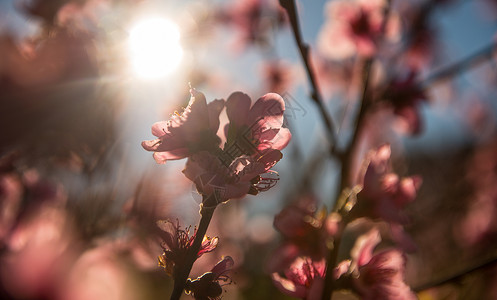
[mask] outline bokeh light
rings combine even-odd
[[[163,77],[174,71],[179,65],[182,59],[183,51],[180,44],[180,35],[178,27],[172,22],[163,18],[150,18],[142,20],[134,25],[131,29],[128,42],[129,42],[130,59],[132,64],[133,70],[139,77],[146,79],[155,79]]]

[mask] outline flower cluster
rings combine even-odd
[[[284,100],[278,94],[270,93],[261,97],[252,106],[250,97],[240,92],[236,92],[230,95],[227,100],[216,100],[207,104],[204,95],[192,88],[190,103],[182,114],[175,113],[168,122],[159,122],[153,125],[152,132],[158,139],[143,142],[142,146],[149,151],[154,151],[154,158],[159,163],[164,163],[168,160],[188,158],[184,172],[185,176],[194,182],[199,192],[206,197],[214,195],[216,201],[214,205],[221,202],[266,190],[273,186],[277,180],[277,173],[270,170],[282,157],[281,150],[287,146],[291,138],[291,132],[283,126],[285,106]],[[225,106],[229,122],[224,128],[226,142],[221,149],[221,138],[216,134],[220,126],[219,115]]]
[[[401,178],[390,170],[390,161],[391,150],[389,145],[384,145],[373,151],[367,157],[361,184],[344,196],[336,211],[328,214],[325,208],[317,212],[307,203],[287,206],[275,217],[274,226],[282,235],[284,239],[282,244],[276,251],[269,268],[275,286],[285,294],[303,299],[320,299],[327,276],[327,262],[329,250],[340,246],[340,239],[351,239],[350,231],[345,231],[354,220],[360,222],[359,218],[379,219],[390,224],[393,238],[401,248],[408,248],[405,244],[408,239],[405,235],[402,226],[408,220],[402,211],[406,204],[414,200],[421,181],[418,177]],[[355,240],[354,246],[349,249],[350,259],[335,263],[329,275],[334,282],[335,289],[345,289],[353,291],[364,299],[399,299],[406,300],[417,299],[404,280],[406,258],[402,250],[395,248],[385,248],[375,251],[382,239],[375,223],[365,224],[369,230],[359,235]]]

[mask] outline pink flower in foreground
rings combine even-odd
[[[331,59],[343,59],[351,56],[355,54],[362,56],[369,57],[375,54],[377,47],[377,41],[382,33],[383,13],[385,2],[381,0],[358,0],[350,1],[339,0],[335,1],[330,1],[327,5],[327,20],[318,37],[318,46],[323,55]],[[392,36],[398,32],[398,23],[396,19],[389,23],[393,24],[387,28],[387,35]]]
[[[389,159],[390,161],[391,150],[389,145],[383,145],[378,150],[370,152],[369,159],[369,163],[365,172],[362,191],[358,195],[358,201],[354,209],[359,216],[367,216],[375,218],[380,218],[388,222],[397,223],[403,223],[407,221],[405,216],[400,211],[409,203],[415,200],[417,191],[421,184],[421,178],[416,176],[404,178],[399,178],[399,176],[390,172]]]
[[[183,172],[185,176],[195,183],[198,191],[205,196],[215,195],[217,202],[224,202],[232,198],[238,198],[248,194],[255,194],[269,189],[278,181],[277,173],[270,170],[282,157],[280,150],[287,146],[291,138],[290,131],[286,128],[282,127],[285,108],[284,100],[278,94],[272,93],[267,94],[258,99],[252,107],[250,97],[240,92],[235,92],[229,96],[226,102],[226,110],[229,121],[225,128],[226,142],[223,149],[218,148],[217,152],[201,151],[190,157]]]
[[[191,90],[191,99],[189,104],[182,114],[174,113],[169,121],[156,122],[152,127],[152,134],[158,138],[153,140],[143,141],[142,145],[145,150],[154,152],[154,157],[157,163],[164,163],[168,160],[182,159],[200,151],[214,151],[219,147],[220,139],[216,134],[219,127],[219,115],[224,105],[224,100],[217,100],[207,103],[204,95],[194,89]]]
[[[202,300],[206,300],[221,299],[222,290],[222,286],[230,283],[230,278],[227,274],[232,268],[234,264],[233,260],[230,256],[226,256],[213,267],[210,272],[206,272],[201,276],[194,280],[188,279],[185,288],[185,292],[192,295],[195,299]],[[223,284],[219,283],[223,281]]]
[[[176,225],[169,221],[158,221],[157,224],[163,232],[162,237],[163,241],[162,246],[164,253],[158,257],[159,265],[164,268],[169,275],[174,275],[176,265],[177,266],[182,266],[186,258],[188,250],[192,245],[196,236],[196,229],[191,237],[189,228],[184,230],[180,229],[179,224]],[[218,238],[216,237],[212,238],[205,236],[202,242],[200,249],[198,253],[198,257],[202,256],[205,253],[213,251],[216,247],[218,243]]]
[[[325,266],[325,260],[315,261],[308,257],[297,257],[286,270],[283,271],[284,277],[276,272],[271,275],[275,285],[280,291],[289,296],[304,299],[320,299],[322,289],[324,284]]]

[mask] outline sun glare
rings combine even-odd
[[[154,79],[163,77],[169,74],[177,68],[183,56],[183,51],[180,45],[180,35],[178,27],[170,21],[162,18],[154,18],[141,21],[131,29],[129,37],[129,47],[133,69],[138,76],[148,79]]]

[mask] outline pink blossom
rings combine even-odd
[[[196,237],[196,228],[193,234],[194,235],[190,236],[190,227],[184,230],[180,229],[179,224],[174,224],[169,221],[158,221],[157,224],[163,232],[162,237],[163,241],[162,246],[164,253],[158,257],[159,265],[164,268],[169,275],[174,275],[176,266],[182,266],[185,261],[189,247],[191,247]],[[197,258],[201,256],[205,253],[213,251],[216,247],[218,243],[218,238],[216,237],[212,238],[205,236],[200,247]]]
[[[298,205],[291,205],[286,207],[278,214],[274,217],[274,227],[285,237],[285,242],[294,244],[298,246],[301,252],[314,258],[323,258],[326,252],[326,241],[337,233],[341,224],[341,217],[335,213],[327,214],[326,210],[322,209],[317,212],[309,207],[302,207]]]
[[[364,176],[363,187],[362,191],[358,195],[358,201],[355,207],[355,213],[359,216],[367,216],[375,218],[381,218],[388,222],[397,223],[403,223],[407,221],[405,216],[400,212],[404,207],[415,199],[417,191],[421,184],[421,179],[417,176],[401,178],[396,174],[390,172],[389,159],[390,161],[391,150],[389,145],[385,145],[370,153],[369,158],[369,162]]]
[[[238,198],[248,194],[256,194],[272,187],[278,180],[277,173],[270,170],[282,157],[280,150],[287,146],[291,138],[290,131],[286,128],[282,127],[285,108],[284,100],[278,94],[272,93],[267,94],[258,99],[252,107],[250,97],[240,92],[235,92],[229,96],[226,102],[226,111],[230,123],[225,126],[226,140],[224,147],[211,152],[205,151],[198,152],[190,157],[183,171],[186,177],[195,183],[198,191],[205,196],[215,195],[217,202],[224,202],[233,198]]]
[[[31,299],[54,299],[61,281],[66,274],[75,256],[78,243],[74,237],[73,224],[63,210],[46,203],[33,212],[32,211],[25,215],[12,232],[7,241],[5,251],[0,260],[0,277],[9,294],[14,298]]]
[[[185,287],[185,292],[192,295],[196,299],[210,300],[219,299],[222,293],[222,286],[230,283],[230,278],[227,274],[232,268],[234,264],[233,260],[230,256],[226,256],[213,267],[210,272],[205,273],[201,276],[194,280],[188,279],[187,283]],[[219,283],[223,281],[223,284]]]
[[[395,113],[399,118],[400,129],[404,132],[411,134],[419,134],[422,128],[421,117],[419,111],[419,105],[423,102],[427,101],[427,97],[422,89],[416,82],[417,72],[411,71],[406,78],[392,80],[387,89],[384,96],[393,108]]]
[[[349,1],[340,0],[336,1],[330,1],[327,5],[326,10],[327,20],[320,33],[318,39],[318,46],[323,55],[331,59],[343,59],[356,54],[367,57],[374,55],[377,49],[377,42],[382,33],[383,13],[385,2],[381,0],[367,1],[369,0],[359,0]],[[398,23],[396,20],[391,22],[392,26],[387,29],[387,35],[392,36],[398,32]]]
[[[406,259],[404,254],[400,251],[396,249],[387,249],[377,253],[373,253],[376,246],[380,243],[381,239],[378,228],[373,228],[367,233],[358,238],[351,252],[352,260],[348,270],[356,275],[352,279],[356,292],[360,294],[364,299],[375,300],[408,300],[417,298],[404,281],[404,276]]]
[[[170,121],[163,121],[155,123],[152,127],[152,134],[158,138],[153,140],[143,141],[142,145],[145,150],[154,152],[154,157],[157,163],[164,163],[168,160],[174,160],[184,158],[203,150],[210,151],[214,151],[219,147],[220,139],[216,134],[219,126],[219,115],[224,105],[224,100],[216,100],[207,104],[205,96],[193,88],[191,91],[191,99],[186,109],[180,114],[176,112],[171,117]]]
[[[265,151],[259,156],[242,156],[238,157],[227,166],[220,158],[208,152],[204,151],[196,154],[189,158],[183,171],[186,177],[193,181],[196,185],[198,192],[206,196],[215,195],[218,202],[224,202],[233,198],[238,198],[248,194],[256,194],[272,187],[278,179],[276,173],[270,170],[281,158],[283,154],[278,150],[270,149]]]
[[[302,257],[298,256],[291,264],[288,268],[283,271],[284,275],[283,276],[276,272],[272,273],[273,282],[278,289],[285,294],[294,297],[305,299],[319,299],[324,284],[325,266],[325,260],[314,261],[308,257]]]
[[[417,298],[404,281],[404,276],[406,259],[403,253],[396,249],[388,249],[380,252],[372,256],[371,260],[367,263],[359,267],[359,278],[355,280],[356,288],[363,297],[363,299],[370,300],[413,300]]]
[[[239,0],[234,2],[227,10],[221,10],[219,17],[220,21],[232,26],[238,33],[238,48],[244,48],[248,45],[253,44],[259,44],[263,46],[269,43],[269,34],[273,28],[283,25],[286,21],[286,15],[284,11],[278,4],[276,0]]]
[[[287,92],[290,87],[291,82],[295,77],[293,73],[292,67],[287,62],[283,61],[276,61],[278,60],[267,62],[261,66],[261,71],[266,90],[278,93],[282,93]]]
[[[120,257],[120,253],[116,249],[115,243],[106,242],[94,248],[89,249],[82,253],[78,259],[71,266],[71,270],[60,284],[60,300],[80,300],[95,299],[118,300],[130,300],[143,298],[145,290],[141,281],[133,272],[133,270],[127,262]]]

